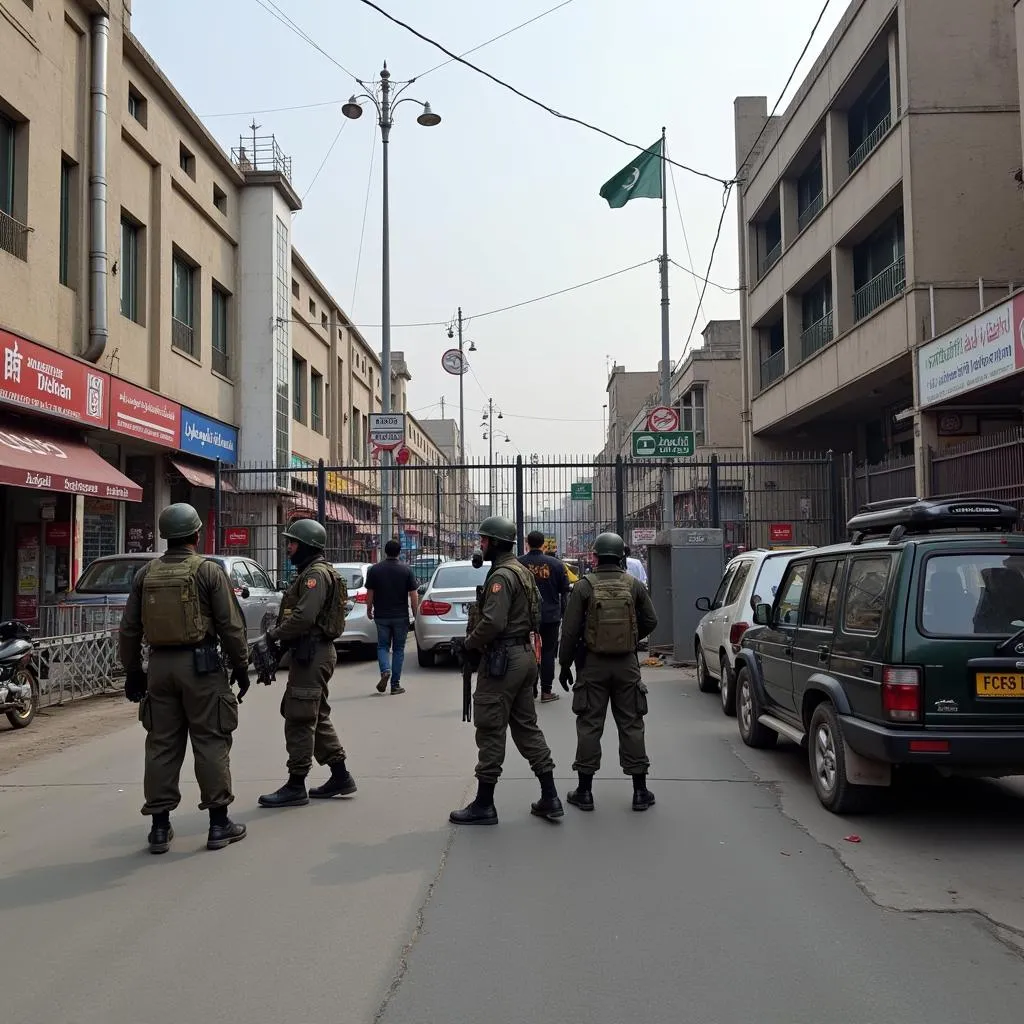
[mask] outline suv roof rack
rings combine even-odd
[[[859,544],[865,537],[889,534],[889,544],[895,544],[907,534],[918,534],[963,529],[1009,532],[1018,524],[1020,514],[1015,506],[985,498],[933,499],[922,499],[914,497],[866,503],[846,524],[853,544]]]

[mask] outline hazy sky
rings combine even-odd
[[[460,304],[468,317],[584,282],[654,258],[660,250],[660,203],[641,198],[613,211],[597,196],[601,184],[630,161],[635,151],[577,125],[558,120],[456,62],[430,72],[447,57],[357,0],[276,0],[276,4],[340,64],[366,82],[375,79],[385,58],[395,81],[421,76],[406,95],[428,101],[444,120],[437,128],[420,127],[413,103],[397,108],[391,146],[392,321],[395,325],[448,320]],[[733,99],[738,95],[767,95],[774,104],[822,6],[822,0],[734,0],[716,4],[687,0],[574,0],[558,10],[466,58],[537,99],[646,147],[667,127],[669,156],[725,179],[734,174]],[[237,143],[253,116],[293,159],[293,180],[305,203],[294,222],[297,247],[375,347],[380,343],[380,149],[374,115],[347,122],[339,106],[357,87],[347,74],[252,0],[133,0],[133,30],[226,149]],[[659,289],[655,263],[601,283],[470,323],[465,336],[478,345],[465,386],[467,450],[484,455],[480,411],[492,396],[513,444],[496,443],[495,451],[590,454],[599,450],[608,357],[632,370],[655,369],[660,352]],[[558,0],[379,0],[381,7],[459,54],[557,4]],[[392,347],[405,352],[411,371],[410,409],[420,417],[439,416],[442,394],[448,416],[457,417],[458,382],[439,366],[449,340],[442,326],[394,329]],[[722,186],[676,169],[674,179],[694,267],[704,276],[721,208]],[[698,298],[692,277],[672,268],[672,359],[682,356]],[[731,202],[710,280],[729,287],[737,283],[735,201]],[[833,0],[790,93],[812,64],[846,7],[846,0]],[[676,199],[669,182],[669,255],[690,266]],[[710,318],[738,317],[736,297],[709,286],[703,308]],[[314,178],[341,125],[345,125],[315,183]],[[273,113],[266,108],[327,104]]]

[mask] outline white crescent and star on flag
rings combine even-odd
[[[638,167],[634,166],[631,171],[631,177],[622,186],[623,189],[627,191],[631,191],[637,183],[640,176],[640,171]]]

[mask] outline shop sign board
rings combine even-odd
[[[941,403],[1024,369],[1024,293],[977,316],[918,349],[919,404],[922,408]]]
[[[4,363],[0,380],[0,403],[16,406],[34,412],[73,421],[85,425],[106,428],[108,423],[110,376],[94,367],[0,329],[0,354]]]
[[[794,538],[794,531],[792,523],[780,523],[769,523],[769,538],[771,543],[776,544],[789,544],[793,542]]]
[[[219,459],[226,464],[233,465],[237,461],[238,439],[238,430],[234,427],[182,406],[180,426],[180,449],[187,453],[211,460]]]
[[[657,528],[634,528],[631,533],[631,542],[634,547],[649,546],[655,544],[657,535]]]
[[[172,448],[179,448],[181,416],[181,407],[178,403],[116,378],[111,378],[110,409],[110,430]]]
[[[224,542],[226,546],[235,547],[247,547],[250,542],[250,533],[248,527],[227,527],[224,532]]]
[[[393,450],[405,444],[406,426],[406,418],[404,413],[369,413],[369,441],[376,449]]]

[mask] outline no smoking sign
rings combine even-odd
[[[648,416],[647,429],[656,432],[671,432],[678,431],[680,422],[678,410],[662,406],[653,408]]]

